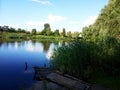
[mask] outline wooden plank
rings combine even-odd
[[[37,80],[42,80],[46,78],[48,74],[53,73],[55,70],[51,68],[47,68],[36,66],[32,68],[34,68],[34,79]]]
[[[65,77],[61,75],[54,73],[50,73],[52,74],[49,74],[46,78],[49,80],[64,86],[73,90],[89,90],[89,85],[87,85],[78,81]]]
[[[44,70],[42,71],[46,70],[50,70],[50,68],[47,68],[36,66],[34,67],[33,67],[35,71],[39,70],[40,71]]]

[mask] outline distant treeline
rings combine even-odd
[[[17,33],[26,33],[30,34],[30,32],[20,28],[16,29],[8,26],[0,26],[0,32],[4,32]]]
[[[7,26],[0,26],[0,37],[9,37],[4,33],[8,33],[6,34],[11,33],[9,34],[11,38],[12,37],[16,37],[20,35],[21,35],[23,36],[21,37],[26,36],[30,38],[33,38],[31,37],[36,38],[43,36],[42,37],[42,39],[44,35],[44,38],[50,38],[52,35],[52,39],[54,37],[60,37],[64,38],[65,37],[71,39],[80,38],[81,36],[80,37],[81,33],[80,32],[76,32],[72,33],[71,31],[67,32],[66,31],[64,27],[61,33],[59,30],[60,29],[57,29],[53,31],[51,29],[49,24],[47,23],[44,24],[44,29],[40,31],[35,30],[37,29],[32,29],[31,32],[24,29],[19,28],[17,29]],[[25,35],[22,35],[23,34]]]

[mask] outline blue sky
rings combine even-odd
[[[26,29],[30,31],[32,28],[36,28],[38,30],[36,31],[41,31],[44,27],[44,23],[49,23],[51,27],[51,30],[54,31],[55,29],[59,29],[61,31],[64,27],[66,30],[67,31],[73,31],[71,32],[77,31],[81,31],[83,26],[87,26],[93,23],[99,14],[101,10],[108,2],[108,0],[0,0],[0,25],[7,25],[15,28],[19,28],[18,27]]]

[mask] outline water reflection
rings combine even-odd
[[[43,47],[41,43],[36,43],[30,42],[26,45],[25,49],[26,47],[26,51],[31,52],[43,52]]]
[[[47,52],[48,52],[51,42],[49,41],[41,41],[41,42],[43,46],[44,51]]]
[[[17,51],[18,48],[18,42],[15,42],[15,47]]]
[[[22,41],[0,41],[0,72],[3,72],[1,73],[0,74],[0,81],[1,79],[0,86],[0,90],[18,90],[18,86],[24,84],[22,83],[26,82],[28,86],[29,85],[34,82],[32,79],[32,78],[34,74],[33,67],[36,66],[44,67],[49,67],[50,65],[50,58],[52,54],[54,48],[57,47],[62,46],[60,45],[65,45],[65,42],[49,41],[38,41],[34,40],[24,41],[20,40]],[[8,77],[9,76],[11,77]],[[7,77],[9,78],[6,78]]]
[[[25,63],[25,71],[27,71],[28,67],[28,65],[26,61]]]
[[[18,47],[22,46],[26,43],[23,41],[24,42],[20,41],[22,42],[12,41],[0,41],[0,49],[2,47],[6,49],[10,47],[16,47],[14,48],[18,49]]]
[[[47,58],[46,57],[46,53],[44,52],[43,45],[41,42],[34,42],[30,40],[30,41],[0,41],[0,72],[3,72],[1,73],[0,74],[0,81],[1,79],[0,86],[0,90],[18,90],[18,87],[23,85],[24,81],[25,83],[26,81],[27,85],[31,85],[31,83],[35,82],[32,79],[33,75],[34,71],[33,73],[33,68],[31,67],[36,66],[42,66],[40,67],[44,66],[44,63],[46,63],[46,67],[50,66],[49,65],[49,62]],[[10,76],[9,78],[5,78],[9,76]],[[50,43],[49,45],[51,45]]]

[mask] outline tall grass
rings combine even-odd
[[[90,73],[87,75],[90,75],[91,71],[88,70],[91,68],[90,65],[91,61],[90,63],[90,48],[92,51],[92,47],[91,47],[86,43],[82,41],[74,41],[74,42],[66,46],[61,47],[55,50],[54,55],[53,66],[55,66],[59,67],[61,71],[66,72],[72,74],[76,76],[82,77],[86,76],[84,74]]]
[[[74,41],[74,42],[68,45],[60,47],[54,50],[54,52],[52,64],[54,67],[58,67],[61,71],[72,75],[77,77],[87,82],[96,81],[94,80],[97,75],[99,79],[99,75],[105,78],[106,77],[110,76],[111,77],[115,77],[120,75],[120,59],[119,61],[120,55],[120,51],[119,53],[120,48],[120,44],[115,40],[115,42],[113,42],[114,40],[113,38],[111,41],[106,40],[102,42],[101,40],[99,43],[88,42],[81,40]]]

